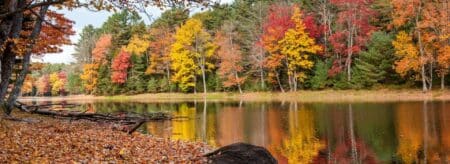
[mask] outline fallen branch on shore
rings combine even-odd
[[[34,105],[27,105],[21,102],[17,102],[13,105],[22,111],[30,113],[37,114],[46,115],[55,117],[75,119],[83,119],[92,121],[97,122],[111,122],[120,124],[125,125],[132,125],[131,127],[123,130],[130,134],[136,130],[144,123],[148,121],[170,120],[174,118],[166,113],[139,114],[124,113],[114,114],[89,113],[85,111],[61,110],[52,110],[51,106],[56,104]],[[76,106],[76,104],[70,104],[70,106]]]

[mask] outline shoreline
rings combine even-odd
[[[307,91],[287,92],[283,93],[279,92],[249,92],[241,94],[232,92],[217,92],[207,93],[205,98],[201,92],[196,94],[190,93],[149,93],[133,95],[98,96],[90,95],[75,95],[52,97],[20,97],[19,101],[29,102],[30,101],[70,101],[83,102],[106,101],[115,101],[138,102],[146,103],[147,102],[171,102],[194,101],[251,101],[282,101],[311,102],[325,102],[323,103],[332,102],[385,102],[408,101],[450,101],[450,90],[437,90],[424,93],[420,90],[393,90],[383,89],[381,90],[334,90],[312,91]]]

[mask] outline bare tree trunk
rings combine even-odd
[[[201,68],[202,76],[203,88],[203,92],[206,96],[207,91],[206,84],[206,79],[205,70],[205,66],[203,62]],[[201,60],[204,62],[205,62],[204,60],[206,59]]]
[[[351,81],[351,65],[353,52],[352,48],[354,43],[354,38],[353,38],[356,31],[355,26],[353,21],[354,21],[353,15],[352,17],[346,18],[348,19],[347,22],[348,32],[349,30],[347,41],[347,56],[345,64],[347,68],[347,80],[350,81]],[[347,5],[348,6],[349,6],[348,2]],[[353,12],[355,12],[354,10]]]
[[[286,59],[285,64],[287,68],[288,82],[289,88],[289,92],[292,92],[293,90],[293,80],[291,72],[289,70],[289,66],[288,59]]]
[[[441,90],[444,90],[445,88],[445,75],[443,75],[445,74],[441,75]]]
[[[429,83],[429,89],[427,90],[432,90],[433,82],[433,62],[434,61],[430,62],[429,69],[430,78]]]
[[[421,38],[421,34],[420,29],[416,29],[418,34],[418,38],[419,48],[420,56],[422,61],[421,62],[421,68],[422,88],[423,92],[427,92],[426,76],[425,69],[425,62],[424,60],[425,56],[422,42]],[[415,22],[417,26],[419,23],[419,18],[421,11],[421,1],[418,2],[420,2],[418,7],[418,11],[416,13]]]
[[[261,85],[261,89],[264,89],[265,87],[264,72],[262,64],[260,67],[260,77]]]
[[[238,85],[238,89],[241,95],[243,92],[241,88],[239,77],[237,72],[235,72],[235,77],[238,82],[237,87]]]
[[[37,19],[35,23],[34,28],[32,32],[29,37],[29,39],[32,43],[28,45],[28,46],[24,55],[22,63],[22,69],[19,74],[14,85],[14,87],[8,98],[6,112],[9,115],[12,110],[14,106],[14,104],[17,99],[19,95],[25,79],[28,73],[30,64],[30,60],[33,46],[41,31],[42,23],[45,18],[45,14],[46,14],[49,7],[50,6],[44,6],[40,8],[39,17],[41,17]]]
[[[282,85],[281,84],[280,78],[279,77],[279,73],[276,71],[275,70],[276,74],[277,82],[281,91],[284,93],[285,91]]]
[[[170,80],[171,82],[170,75],[170,65],[167,65],[166,67],[167,77],[168,83],[167,81],[169,92],[170,94],[171,91],[171,84]]]
[[[294,83],[293,89],[294,87],[294,92],[298,91],[297,90],[298,84],[297,75],[296,71],[294,71],[293,80],[293,85]]]
[[[264,54],[263,50],[261,46],[259,46],[258,49],[259,49],[260,63],[259,68],[260,66],[260,75],[261,85],[261,89],[264,89],[265,87],[264,72],[264,68],[262,60],[263,62],[264,60]],[[259,29],[261,34],[262,34],[264,30],[263,29],[263,22],[262,7],[262,3],[263,2],[259,1]]]

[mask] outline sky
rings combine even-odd
[[[95,27],[99,27],[106,21],[108,17],[114,13],[103,11],[95,12],[88,10],[84,8],[79,8],[71,11],[65,10],[66,9],[60,10],[56,10],[57,12],[62,13],[69,19],[75,22],[73,29],[76,33],[75,35],[71,36],[72,43],[76,43],[79,39],[79,35],[84,27],[90,24]],[[56,63],[64,63],[68,64],[76,60],[70,55],[74,53],[74,45],[66,45],[62,47],[63,51],[60,53],[46,54],[42,57],[36,58],[35,56],[32,60],[33,62]],[[152,15],[152,19],[155,19],[159,17],[163,11],[158,8],[154,7],[150,7],[146,10]],[[150,24],[151,22],[148,17],[143,14],[140,15],[146,24]],[[230,3],[234,0],[216,0],[222,4],[224,3]],[[190,12],[193,13],[200,11],[199,9],[194,9]]]

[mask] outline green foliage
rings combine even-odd
[[[119,93],[118,88],[113,88],[115,85],[112,84],[111,79],[111,74],[110,69],[108,65],[101,65],[98,72],[98,82],[96,87],[94,90],[94,94],[98,95],[102,95],[115,94]]]
[[[150,78],[147,83],[147,88],[146,88],[148,92],[153,93],[157,93],[158,91],[158,86],[159,88],[158,81],[156,78]]]
[[[330,82],[333,84],[333,88],[335,89],[339,89],[343,90],[347,89],[351,89],[352,87],[351,83],[348,81],[345,73],[339,73],[338,75],[334,76],[333,80]]]
[[[48,63],[47,65],[46,63],[40,72],[42,74],[49,74],[62,71],[66,66],[65,64],[59,64],[61,63],[53,64]]]
[[[313,74],[314,74],[310,80],[308,82],[310,85],[311,89],[315,89],[315,90],[319,89],[323,89],[327,87],[328,81],[328,71],[331,66],[331,62],[327,61],[326,62],[319,60],[315,65],[313,70]]]
[[[99,32],[105,33],[112,34],[114,42],[112,47],[116,48],[120,48],[123,45],[127,45],[133,33],[137,33],[145,31],[145,25],[141,19],[141,18],[137,13],[128,11],[129,10],[122,10],[122,11],[114,14],[110,17],[107,20],[102,26],[99,30],[101,31]]]
[[[142,93],[145,92],[146,88],[146,83],[145,72],[146,68],[145,57],[144,55],[132,55],[131,57],[132,67],[129,72],[129,76],[127,80],[126,85],[128,92],[138,93]]]
[[[79,75],[73,72],[68,74],[68,79],[67,77],[68,82],[67,86],[68,92],[70,92],[72,94],[78,94],[83,93],[83,90],[82,81]]]
[[[160,28],[173,27],[177,27],[179,26],[189,18],[189,10],[181,8],[173,8],[169,10],[168,10],[161,14],[161,16],[153,22],[150,26],[150,28]]]
[[[211,73],[213,74],[209,74],[207,80],[207,86],[208,90],[217,92],[222,91],[223,91],[223,86],[222,81],[220,77],[217,73]]]
[[[395,71],[392,69],[395,61],[394,50],[391,43],[392,41],[392,36],[383,32],[375,32],[367,46],[369,50],[361,52],[359,58],[356,59],[355,64],[354,71],[354,75],[352,80],[352,84],[354,88],[368,88],[372,86],[376,83],[385,82],[396,75]]]
[[[233,14],[232,9],[228,4],[225,4],[221,5],[214,5],[211,10],[193,15],[192,18],[198,19],[198,20],[202,21],[203,24],[205,28],[206,29],[210,31],[215,31],[219,29],[226,20],[233,19],[234,13]]]

